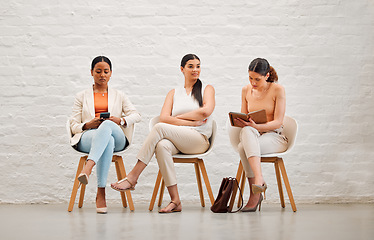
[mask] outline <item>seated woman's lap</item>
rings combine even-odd
[[[106,120],[96,129],[92,129],[85,131],[82,135],[77,147],[78,150],[85,153],[89,153],[94,140],[99,142],[99,144],[108,144],[108,136],[114,138],[114,144],[115,142],[114,150],[115,152],[123,150],[126,146],[127,140],[121,128],[117,124],[110,120]],[[104,134],[107,137],[103,137]],[[97,137],[95,136],[100,135]]]

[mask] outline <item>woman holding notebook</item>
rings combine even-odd
[[[241,112],[246,114],[264,109],[266,113],[267,122],[259,124],[254,121],[250,118],[246,121],[240,118],[233,118],[234,125],[243,129],[240,132],[238,148],[242,164],[251,189],[250,197],[247,204],[242,210],[244,212],[252,212],[256,211],[258,205],[260,210],[263,197],[261,193],[266,191],[267,187],[262,174],[261,165],[261,154],[280,152],[287,150],[287,139],[282,135],[283,121],[285,113],[286,100],[284,88],[277,83],[278,77],[276,71],[271,67],[266,59],[256,58],[250,64],[248,70],[250,83],[242,88],[242,97]]]

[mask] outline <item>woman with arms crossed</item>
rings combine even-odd
[[[203,85],[199,78],[200,72],[200,60],[195,54],[188,54],[182,58],[180,69],[184,76],[184,85],[172,90],[167,95],[160,116],[160,122],[155,125],[146,139],[137,156],[137,163],[127,177],[120,181],[112,184],[112,188],[119,191],[133,190],[141,173],[147,165],[155,153],[161,173],[163,177],[169,193],[171,201],[167,206],[159,211],[161,213],[180,212],[182,208],[181,202],[178,191],[176,177],[172,155],[180,152],[188,154],[196,154],[205,152],[209,147],[209,138],[212,133],[212,118],[210,117],[215,107],[215,89],[210,85]]]
[[[242,88],[242,97],[241,112],[246,114],[250,112],[265,109],[267,117],[267,123],[261,124],[257,124],[250,118],[248,122],[238,118],[234,119],[236,125],[242,128],[240,132],[240,141],[238,148],[242,164],[251,189],[250,197],[247,204],[242,210],[244,212],[252,212],[256,211],[258,204],[260,209],[263,198],[261,193],[266,191],[267,187],[262,174],[261,165],[261,154],[273,153],[278,152],[284,152],[287,148],[287,139],[282,135],[283,121],[285,113],[286,100],[284,88],[277,83],[278,77],[276,71],[271,67],[266,59],[257,58],[250,63],[248,71],[250,84]]]
[[[81,184],[88,184],[88,180],[93,167],[97,164],[97,177],[98,187],[96,201],[97,213],[106,213],[107,211],[105,196],[105,189],[109,168],[112,161],[113,152],[121,151],[129,144],[126,135],[127,134],[126,128],[140,121],[140,115],[127,97],[121,92],[108,87],[108,83],[112,73],[112,66],[110,61],[107,57],[99,56],[92,61],[91,68],[91,72],[94,82],[93,86],[86,90],[78,93],[76,96],[73,108],[73,114],[70,120],[70,125],[73,136],[71,140],[71,145],[81,152],[89,153],[86,163],[78,178]],[[106,120],[100,118],[100,113],[110,112],[110,117]]]

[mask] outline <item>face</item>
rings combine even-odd
[[[181,70],[185,77],[186,78],[196,80],[199,78],[200,72],[201,71],[200,66],[200,61],[197,59],[193,59],[188,61],[184,67],[181,67]]]
[[[104,62],[98,62],[95,66],[93,70],[91,70],[91,75],[93,76],[95,84],[102,85],[107,85],[111,76],[112,72],[108,63]]]
[[[254,89],[258,89],[263,87],[266,86],[267,82],[266,83],[267,78],[268,80],[269,74],[268,72],[266,76],[262,76],[261,74],[251,71],[249,71],[249,80],[251,84]]]

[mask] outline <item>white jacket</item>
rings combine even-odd
[[[77,93],[73,107],[72,114],[70,121],[70,126],[72,137],[70,140],[71,145],[74,146],[80,141],[81,136],[84,131],[82,129],[83,125],[88,122],[95,118],[94,97],[93,89],[92,87],[88,89]],[[140,122],[141,118],[140,114],[138,112],[129,99],[123,92],[110,88],[108,88],[108,111],[111,114],[109,115],[121,118],[124,117],[126,122],[126,127],[120,126],[128,140],[131,141],[130,131],[128,131],[128,127],[135,123]]]

